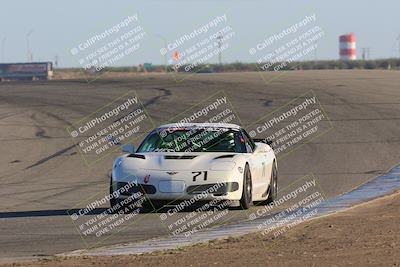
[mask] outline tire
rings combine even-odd
[[[243,209],[249,209],[252,204],[252,186],[251,173],[248,165],[246,164],[244,171],[243,180],[242,196],[240,200],[240,204]]]
[[[119,206],[120,208],[115,210],[114,212],[117,212],[122,207],[121,204],[121,200],[118,198],[110,197],[110,208],[112,208],[116,206]],[[113,184],[112,177],[110,177],[110,185],[109,194],[112,195],[114,191],[113,188]]]
[[[146,212],[155,212],[155,213],[160,210],[164,208],[164,207],[168,202],[169,201],[157,200],[148,200],[143,203],[143,211]]]
[[[277,169],[275,163],[274,161],[271,173],[271,182],[269,187],[269,191],[268,195],[267,204],[271,203],[277,198],[278,190],[278,176]]]
[[[112,208],[116,206],[119,206],[120,208],[115,210],[116,211],[118,211],[122,206],[121,207],[121,203],[120,199],[110,198],[110,208]]]

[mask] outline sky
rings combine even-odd
[[[324,31],[324,36],[319,40],[317,49],[312,53],[305,56],[301,60],[320,59],[338,59],[338,35],[354,31],[357,37],[357,56],[361,58],[361,47],[369,47],[371,59],[379,58],[398,57],[400,29],[399,17],[400,1],[396,0],[366,1],[358,0],[346,1],[342,0],[330,1],[282,0],[278,1],[260,0],[178,0],[114,1],[92,0],[79,1],[75,0],[65,1],[43,0],[39,1],[25,0],[3,1],[0,11],[0,35],[1,47],[0,62],[22,62],[27,61],[31,52],[33,61],[53,61],[57,55],[59,67],[80,67],[79,57],[70,53],[72,49],[97,33],[101,33],[124,20],[128,16],[137,15],[139,19],[135,23],[143,28],[146,35],[140,42],[140,49],[122,58],[116,65],[129,66],[147,62],[162,64],[165,58],[160,52],[165,42],[170,43],[185,34],[189,33],[219,16],[226,15],[226,23],[234,32],[234,36],[229,42],[229,48],[222,52],[223,63],[234,62],[253,62],[257,59],[249,53],[250,49],[270,36],[283,30],[315,13],[316,19],[313,25],[317,25]],[[213,57],[207,62],[214,63],[218,61],[218,57]],[[167,54],[168,58],[174,56],[172,51]],[[201,40],[203,36],[199,36],[197,40]]]

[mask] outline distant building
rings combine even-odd
[[[31,62],[27,63],[6,63],[0,64],[0,81],[7,80],[47,80],[52,78],[53,74],[53,67],[51,62]]]

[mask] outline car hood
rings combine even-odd
[[[116,160],[116,164],[121,168],[125,170],[143,169],[150,170],[159,170],[163,171],[174,170],[178,171],[197,170],[208,170],[212,165],[227,162],[232,162],[239,153],[217,152],[207,153],[203,152],[193,153],[159,153],[148,153],[125,155]]]

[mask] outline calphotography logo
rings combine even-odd
[[[262,208],[250,214],[248,219],[258,221],[257,229],[261,231],[262,235],[271,235],[275,238],[283,234],[297,225],[316,216],[317,216],[321,203],[327,199],[323,192],[316,177],[311,174],[299,179],[295,182],[282,190],[281,196]]]
[[[109,238],[128,226],[140,219],[138,215],[144,204],[149,201],[144,193],[142,188],[137,178],[130,176],[124,178],[126,182],[122,183],[111,183],[110,190],[111,193],[106,195],[97,194],[84,202],[79,203],[72,209],[67,212],[81,237],[82,241],[86,247],[92,247],[100,243]],[[103,207],[111,202],[111,207],[104,209]],[[76,208],[83,206],[85,208]]]
[[[90,166],[102,159],[123,145],[134,140],[153,128],[154,125],[135,92],[131,91],[118,98],[86,117],[75,123],[71,126],[67,127],[67,131],[80,152],[86,164]]]
[[[87,81],[91,81],[96,78],[105,70],[116,65],[121,62],[126,58],[136,54],[141,47],[141,44],[148,34],[140,24],[138,14],[133,14],[121,19],[117,24],[110,26],[102,31],[91,36],[87,39],[81,42],[71,49],[71,55],[74,56],[82,67],[83,71],[90,71],[98,74],[94,78],[90,77]]]
[[[316,14],[310,14],[290,26],[272,34],[261,41],[249,49],[249,53],[256,61],[261,72],[270,71],[278,71],[296,69],[300,66],[303,59],[315,56],[316,51],[320,42],[325,35],[325,33],[318,23]],[[269,82],[269,77],[263,74],[262,76],[265,82]]]
[[[314,92],[311,90],[306,93],[296,98],[285,105],[266,115],[259,119],[254,123],[247,126],[251,138],[260,141],[270,143],[278,157],[281,158],[296,150],[306,143],[324,134],[333,129],[333,124],[319,102]]]

